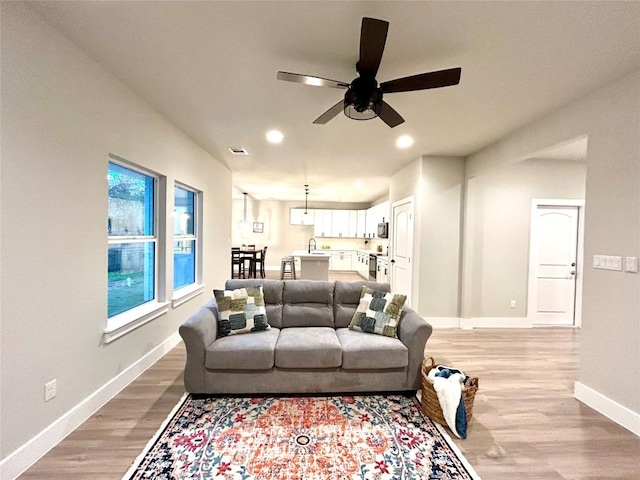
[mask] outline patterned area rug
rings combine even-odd
[[[323,480],[334,479],[479,479],[444,430],[429,419],[422,416],[416,399],[400,395],[336,396],[328,397],[234,398],[200,397],[186,394],[123,479]]]

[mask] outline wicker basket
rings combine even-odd
[[[428,376],[429,371],[436,366],[433,357],[428,357],[423,360],[422,369],[421,409],[424,415],[441,424],[446,426],[447,424],[445,419],[435,389],[434,391],[433,382]],[[462,396],[466,410],[467,424],[472,419],[475,395],[478,388],[478,377],[469,377],[462,388]]]

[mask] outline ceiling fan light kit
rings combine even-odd
[[[402,116],[383,100],[383,94],[421,90],[457,85],[460,81],[461,67],[419,74],[384,82],[379,85],[375,78],[383,55],[389,24],[383,20],[364,17],[362,21],[360,40],[360,56],[355,68],[359,76],[350,83],[301,74],[280,71],[276,74],[278,80],[302,83],[307,85],[346,89],[344,98],[316,119],[313,124],[325,124],[336,116],[342,111],[348,118],[356,120],[368,120],[378,117],[392,128],[404,122]]]

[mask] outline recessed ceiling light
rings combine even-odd
[[[412,137],[408,135],[403,135],[398,138],[396,142],[396,146],[399,148],[407,148],[413,145],[414,141]]]
[[[271,130],[266,133],[266,136],[267,140],[271,143],[277,143],[275,144],[282,142],[282,141],[284,137],[282,133],[283,132],[281,132],[277,130]]]
[[[363,182],[359,180],[355,181],[353,185],[357,188],[362,188],[363,186]]]

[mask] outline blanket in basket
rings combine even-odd
[[[436,393],[445,419],[452,432],[459,438],[465,439],[467,435],[467,423],[466,408],[462,396],[462,389],[465,382],[468,377],[461,371],[444,365],[438,365],[429,371],[428,376],[433,382],[433,386]]]

